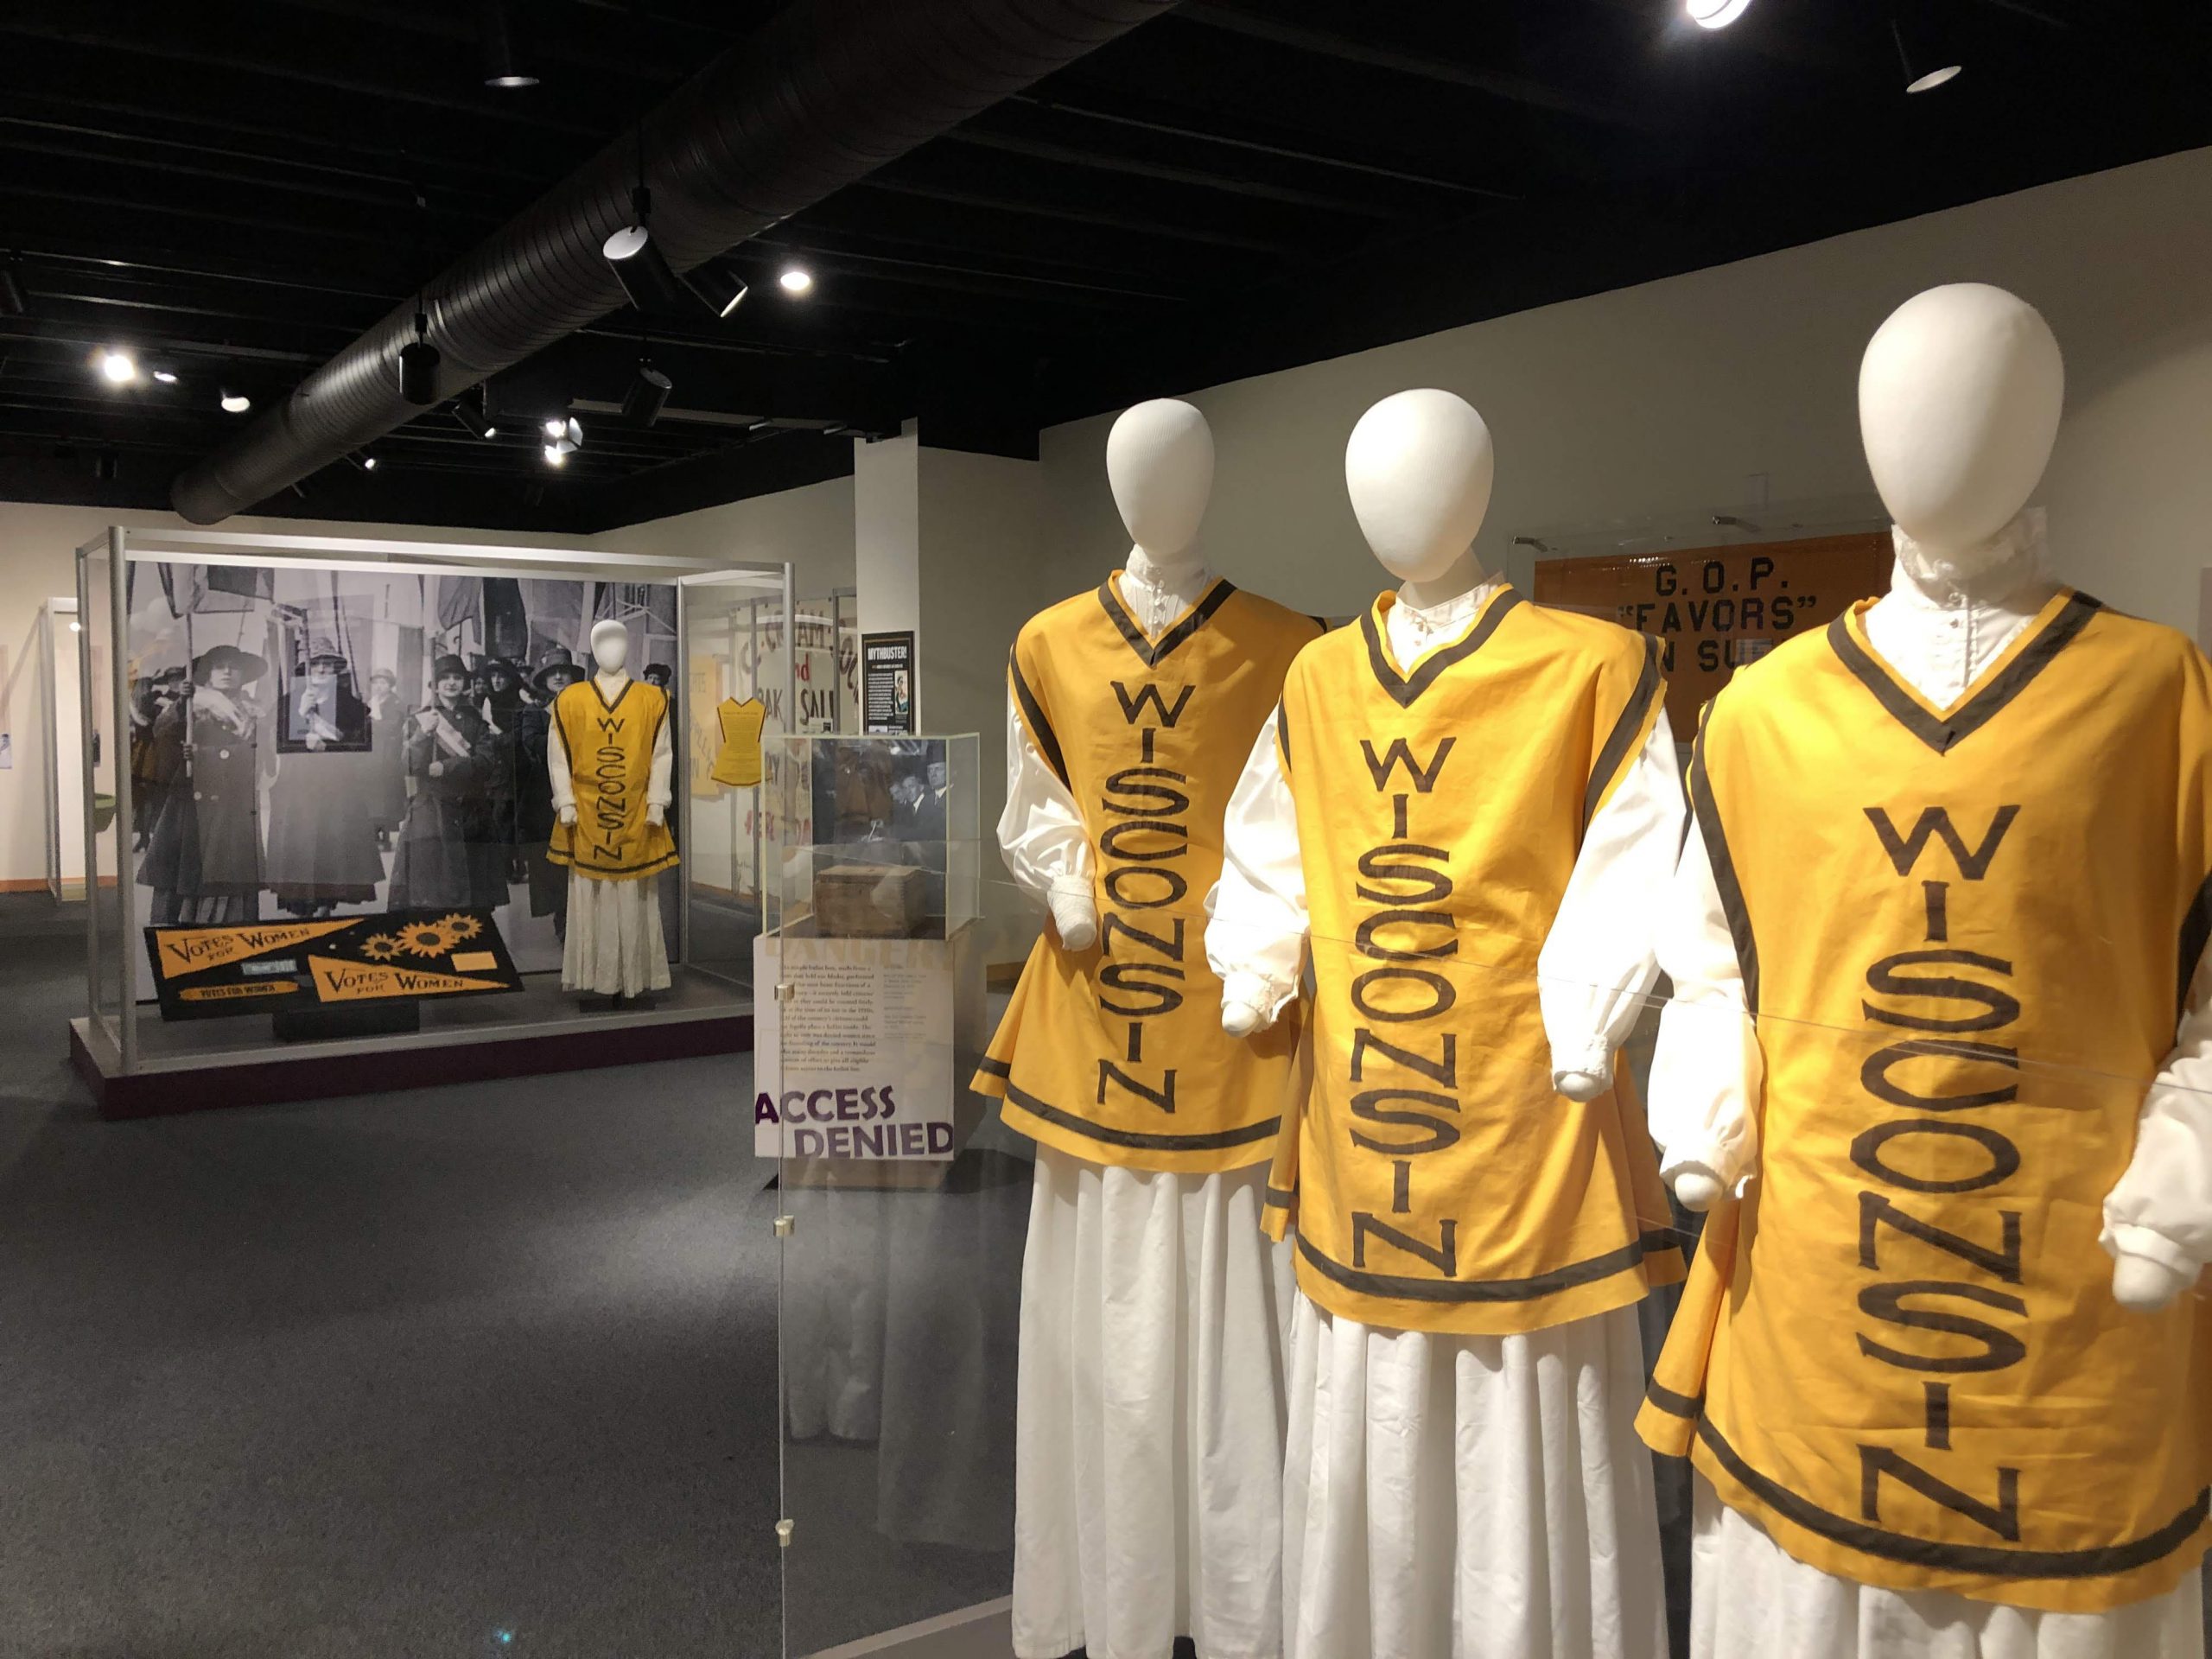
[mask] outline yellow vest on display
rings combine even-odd
[[[609,705],[591,677],[564,687],[555,701],[551,724],[568,760],[578,817],[575,826],[556,822],[546,854],[550,861],[598,879],[636,879],[671,868],[679,861],[669,830],[647,821],[647,793],[656,738],[669,713],[666,695],[655,686],[632,679]]]
[[[1299,1283],[1331,1313],[1385,1327],[1465,1333],[1529,1332],[1628,1305],[1682,1272],[1642,1112],[1615,1090],[1581,1104],[1554,1093],[1537,995],[1536,960],[1564,893],[1586,824],[1631,765],[1662,703],[1655,642],[1616,626],[1533,605],[1502,588],[1464,633],[1403,669],[1392,658],[1384,623],[1395,594],[1300,655],[1285,687],[1279,735],[1294,796],[1306,887],[1314,984],[1311,1089],[1298,1135],[1286,1135],[1268,1193],[1268,1227],[1281,1237],[1295,1207]]]
[[[1099,589],[1052,607],[1021,629],[1009,663],[1009,691],[1030,741],[1074,794],[1091,847],[1100,938],[1089,950],[1068,951],[1048,929],[1033,949],[973,1086],[1004,1099],[1004,1122],[1043,1143],[1096,1162],[1185,1173],[1227,1170],[1267,1160],[1280,1122],[1299,1029],[1294,1012],[1268,1033],[1243,1041],[1221,1031],[1221,984],[1205,963],[1204,900],[1221,872],[1223,813],[1295,653],[1319,632],[1315,621],[1217,581],[1192,609],[1157,638],[1147,637],[1126,612],[1111,578]]]
[[[741,702],[727,697],[717,705],[716,713],[721,742],[709,774],[714,781],[733,787],[751,787],[759,785],[762,776],[761,734],[766,710],[760,697],[753,696]]]
[[[2212,852],[2212,668],[2183,636],[2062,590],[1952,709],[1934,709],[1876,655],[1857,608],[1742,672],[1710,704],[1690,774],[1692,799],[1735,939],[1765,1062],[1758,1173],[1743,1198],[1716,1208],[1638,1426],[1656,1448],[1692,1457],[1723,1498],[1818,1569],[1894,1589],[1936,1588],[2037,1609],[2096,1611],[2164,1592],[2196,1569],[2205,1544],[2212,1323],[2201,1294],[2149,1315],[2119,1307],[2100,1236],[2102,1201],[2130,1162],[2143,1096],[2173,1044],[2179,1005],[2206,941]]]

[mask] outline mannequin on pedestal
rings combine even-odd
[[[1923,292],[1889,318],[1867,347],[1859,382],[1862,432],[1875,483],[1897,525],[1891,592],[1743,672],[1712,704],[1690,781],[1694,809],[1660,940],[1675,986],[1651,1071],[1652,1125],[1677,1197],[1713,1216],[1642,1423],[1655,1446],[1697,1456],[1693,1650],[1697,1658],[2180,1659],[2201,1655],[2202,1303],[2170,1306],[2212,1256],[2212,1029],[2196,915],[2212,852],[2204,835],[2212,707],[2203,659],[2172,631],[2112,614],[2052,579],[2041,510],[2024,508],[2053,449],[2063,391],[2060,352],[2042,317],[2002,289],[1967,283]],[[1967,1143],[1987,1156],[1930,1166],[1927,1150]],[[1790,824],[1780,862],[1761,816]],[[2185,971],[2175,1033],[2175,941]],[[1839,1221],[1859,1247],[1834,1258]]]
[[[1363,535],[1402,587],[1301,654],[1236,785],[1206,945],[1230,1032],[1263,1032],[1295,992],[1303,957],[1313,972],[1312,1085],[1301,1122],[1285,1127],[1268,1185],[1270,1230],[1298,1229],[1285,1512],[1285,1650],[1294,1659],[1649,1659],[1667,1651],[1652,1466],[1630,1427],[1644,1372],[1635,1302],[1682,1271],[1638,1113],[1612,1086],[1614,1057],[1653,978],[1648,912],[1673,854],[1681,801],[1654,643],[1609,624],[1535,607],[1481,568],[1471,546],[1489,505],[1494,462],[1489,429],[1460,397],[1433,389],[1397,394],[1367,411],[1346,448],[1346,482]]]
[[[629,637],[622,622],[608,619],[594,625],[590,637],[595,674],[561,689],[555,700],[547,760],[556,821],[546,856],[571,870],[563,963],[563,988],[620,997],[664,988],[671,982],[656,887],[659,873],[676,865],[677,855],[664,818],[671,796],[672,752],[666,695],[656,686],[633,681],[626,671]]]
[[[974,1086],[1004,1101],[1003,1121],[1037,1142],[1035,1180],[1021,1286],[1013,1634],[1020,1659],[1057,1659],[1080,1646],[1101,1659],[1167,1659],[1179,1634],[1211,1659],[1272,1659],[1279,1654],[1281,1380],[1278,1285],[1260,1220],[1268,1157],[1290,1082],[1296,1024],[1249,1042],[1224,1035],[1217,1014],[1220,990],[1197,949],[1204,895],[1220,868],[1221,817],[1245,753],[1277,698],[1292,657],[1319,632],[1314,621],[1243,592],[1207,571],[1194,543],[1213,480],[1213,442],[1201,414],[1189,404],[1164,399],[1134,406],[1116,423],[1106,448],[1109,480],[1133,543],[1124,569],[1023,626],[1008,665],[1008,800],[997,831],[1010,874],[1050,907],[1053,925],[1033,950]]]

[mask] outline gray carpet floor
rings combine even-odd
[[[11,895],[0,908],[0,1651],[48,1659],[392,1659],[392,1656],[773,1656],[784,1652],[779,1575],[792,1568],[794,1654],[1004,1593],[1009,1564],[988,1529],[947,1545],[887,1506],[880,1421],[844,1440],[816,1421],[791,1452],[797,1535],[779,1551],[776,1195],[751,1150],[749,1062],[739,1056],[120,1124],[101,1124],[66,1063],[66,1020],[82,1010],[82,912]],[[868,1253],[801,1202],[793,1294],[840,1288],[819,1262]],[[964,1500],[988,1516],[1007,1503],[995,1445],[966,1459]]]

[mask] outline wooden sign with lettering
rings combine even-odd
[[[1740,666],[1766,654],[1787,639],[1825,626],[1853,602],[1886,591],[1894,553],[1886,531],[1775,543],[1625,556],[1542,561],[1535,566],[1535,596],[1541,603],[1607,618],[1661,639],[1670,724],[1677,741],[1690,741],[1701,709]]]

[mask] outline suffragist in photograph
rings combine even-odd
[[[517,831],[517,730],[519,716],[525,705],[520,667],[505,658],[493,658],[484,665],[487,692],[481,709],[490,727],[494,752],[490,757],[490,787],[494,836],[504,850],[509,882],[527,879],[518,855]]]
[[[371,818],[380,849],[389,848],[391,836],[405,819],[408,798],[404,753],[404,732],[408,711],[397,694],[397,676],[392,670],[380,666],[370,673],[368,706],[375,785],[371,797]]]
[[[281,909],[298,916],[328,916],[340,906],[372,903],[385,874],[375,821],[379,793],[378,758],[372,749],[370,710],[351,686],[349,661],[333,642],[318,639],[310,645],[303,672],[279,700],[276,772],[270,793],[265,880]]]
[[[170,784],[181,774],[183,732],[181,721],[162,726],[162,716],[181,701],[188,671],[181,665],[163,669],[134,691],[130,718],[130,760],[132,779],[133,850],[144,851],[160,817]]]
[[[505,849],[496,837],[491,788],[499,745],[478,708],[469,701],[470,672],[461,658],[447,654],[434,664],[432,701],[407,723],[404,741],[405,768],[416,788],[395,858],[388,901],[391,909],[446,906],[496,906],[507,902]]]
[[[551,731],[551,706],[563,689],[584,678],[584,671],[568,649],[556,646],[543,655],[531,683],[538,702],[521,707],[515,718],[517,836],[526,867],[531,915],[552,917],[556,937],[565,938],[569,874],[547,856],[547,847],[556,821],[547,753]]]
[[[157,923],[241,923],[257,919],[262,875],[257,796],[262,719],[246,695],[269,667],[264,658],[224,644],[200,654],[193,664],[190,694],[157,715],[150,741],[155,756],[175,754],[177,772],[162,781],[164,803],[151,833],[138,880],[155,892],[150,919]]]

